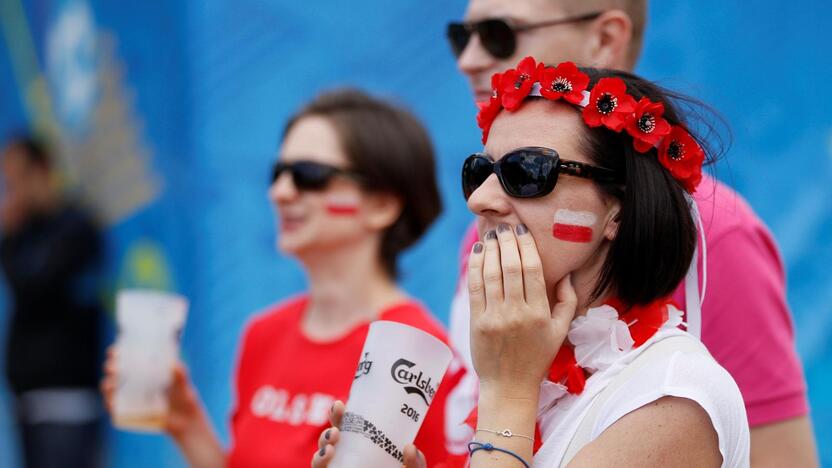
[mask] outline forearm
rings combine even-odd
[[[750,433],[751,439],[751,467],[756,468],[763,468],[784,466],[815,467],[819,466],[814,438],[810,420],[805,416],[752,428]]]
[[[192,468],[225,468],[225,453],[206,415],[203,413],[194,418],[194,421],[181,429],[169,433]]]
[[[475,440],[480,443],[490,443],[495,447],[508,450],[516,454],[528,463],[532,463],[536,417],[539,393],[539,388],[506,390],[485,388],[481,387],[478,405],[478,418],[477,429],[501,432],[508,429],[514,436],[507,437],[484,431],[477,431]],[[510,455],[497,451],[478,450],[471,458],[471,468],[514,468],[522,466],[521,462]]]

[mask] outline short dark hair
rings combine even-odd
[[[290,118],[284,129],[283,138],[301,118],[311,116],[321,116],[332,124],[338,135],[341,145],[354,171],[362,176],[362,184],[366,190],[391,193],[401,199],[402,211],[398,219],[383,233],[380,256],[386,271],[393,278],[397,277],[397,259],[399,254],[418,240],[435,220],[443,209],[436,179],[434,150],[428,132],[416,117],[406,109],[353,88],[343,88],[324,92],[313,99]]]
[[[32,135],[24,133],[18,133],[7,138],[7,143],[6,148],[14,148],[20,150],[24,156],[27,162],[31,164],[47,171],[51,170],[53,162],[47,144],[41,139]]]
[[[644,305],[672,294],[684,277],[693,257],[697,240],[697,229],[691,215],[689,202],[684,187],[659,163],[656,147],[645,153],[635,151],[632,138],[624,131],[616,133],[600,127],[586,129],[583,147],[593,163],[623,173],[623,183],[597,183],[604,192],[620,201],[621,207],[618,217],[619,226],[617,234],[611,245],[591,299],[597,299],[607,292],[613,292],[626,305]],[[617,77],[625,81],[628,93],[638,101],[643,97],[664,104],[664,118],[672,125],[683,126],[704,149],[708,165],[717,158],[717,150],[691,126],[692,115],[685,115],[684,109],[697,108],[711,110],[693,99],[664,89],[648,81],[627,72],[587,68],[581,68],[591,77],[590,88],[602,78]],[[715,128],[709,125],[709,130],[716,132]]]

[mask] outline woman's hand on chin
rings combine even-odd
[[[327,468],[334,457],[336,449],[336,445],[340,439],[340,432],[337,426],[340,426],[345,410],[345,405],[340,401],[336,401],[333,405],[330,412],[330,421],[331,427],[326,429],[320,434],[318,444],[319,448],[317,452],[313,455],[311,463],[312,468]],[[427,468],[425,457],[413,444],[408,444],[404,450],[404,468]]]
[[[577,299],[568,274],[556,286],[557,303],[550,309],[540,258],[532,235],[524,225],[518,225],[513,232],[509,225],[501,224],[496,231],[489,231],[482,242],[475,245],[469,260],[469,288],[471,315],[471,344],[473,363],[480,380],[481,391],[497,391],[502,397],[517,398],[532,398],[537,394],[540,383],[546,376],[557,351],[563,343],[576,310]]]

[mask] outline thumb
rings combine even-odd
[[[416,448],[414,444],[409,444],[405,447],[403,456],[404,462],[404,468],[427,468],[427,463],[423,453]]]
[[[555,303],[552,309],[551,317],[554,323],[557,327],[567,330],[575,315],[577,304],[577,297],[571,279],[571,273],[562,278],[555,287],[556,293]]]

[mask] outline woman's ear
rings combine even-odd
[[[619,200],[614,199],[608,203],[608,209],[605,221],[603,235],[606,240],[611,241],[616,239],[620,223],[620,215],[621,205]]]
[[[403,204],[399,197],[387,192],[371,192],[363,194],[363,199],[365,219],[367,226],[374,231],[382,231],[393,225],[399,218],[403,209]]]

